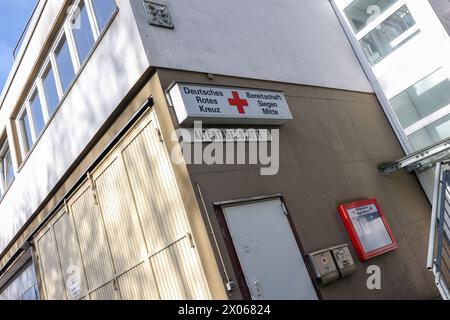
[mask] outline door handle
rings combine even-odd
[[[256,296],[259,297],[263,296],[262,295],[262,288],[261,281],[259,280],[253,280],[252,283],[254,288],[256,292]]]

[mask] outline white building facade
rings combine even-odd
[[[387,115],[407,155],[423,149],[450,137],[450,73],[448,58],[450,51],[450,40],[448,31],[448,2],[438,0],[431,1],[363,0],[332,0],[333,5],[360,60],[377,93]],[[433,175],[431,171],[418,174],[430,200],[433,192]]]

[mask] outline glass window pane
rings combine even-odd
[[[390,100],[390,102],[403,128],[407,128],[422,119],[428,116],[442,108],[450,104],[450,81],[443,70],[439,70],[409,88]]]
[[[67,41],[63,38],[56,50],[55,55],[62,87],[64,92],[66,92],[73,79],[74,79],[75,73],[71,58],[70,52]]]
[[[5,181],[6,179],[5,186],[8,188],[14,178],[14,170],[13,170],[11,154],[8,147],[8,149],[4,157],[5,173]]]
[[[12,160],[10,151],[7,141],[2,145],[0,145],[0,197],[2,197],[5,192],[12,182],[14,178],[14,172],[12,164]]]
[[[32,138],[31,129],[29,121],[28,113],[25,111],[23,114],[21,119],[20,120],[21,127],[22,127],[24,147],[25,147],[26,151],[29,151],[31,148],[33,142]]]
[[[416,30],[412,30],[415,32],[409,32],[407,31],[417,23],[411,15],[409,10],[405,5],[391,16],[370,32],[360,40],[361,45],[365,54],[372,65],[377,63],[400,47],[405,43],[416,35],[420,31]]]
[[[450,137],[450,115],[448,115],[409,136],[410,141],[416,151],[424,148],[429,146],[434,143],[439,142],[442,140]]]
[[[116,4],[114,0],[92,0],[93,5],[97,21],[99,26],[100,32],[102,32],[105,28],[116,8]]]
[[[392,6],[398,0],[355,0],[348,6],[344,10],[345,15],[346,15],[354,32],[357,33],[360,31],[376,18]]]
[[[21,300],[31,301],[38,300],[37,297],[35,288],[34,286],[28,290],[22,295]]]
[[[51,116],[54,112],[59,103],[59,97],[57,91],[56,84],[52,68],[50,66],[45,74],[44,73],[43,80],[43,84],[45,95],[47,105],[49,114]]]
[[[42,108],[39,96],[37,92],[35,92],[30,101],[30,106],[35,132],[35,136],[37,137],[41,134],[43,129],[45,125],[45,121],[43,115]]]
[[[72,30],[76,44],[78,55],[80,59],[81,64],[84,62],[94,43],[94,39],[88,16],[87,9],[83,2],[79,8],[79,14],[76,14],[72,23]]]

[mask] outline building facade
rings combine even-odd
[[[0,159],[2,163],[0,191],[0,294],[7,299],[384,299],[432,299],[439,296],[426,266],[430,204],[415,176],[404,172],[385,178],[377,170],[378,164],[405,156],[405,140],[398,140],[400,126],[391,126],[394,114],[388,112],[379,90],[359,62],[334,9],[344,7],[326,0],[280,1],[167,0],[154,3],[144,0],[40,0],[0,100]],[[267,146],[279,156],[276,174],[261,175],[265,163],[189,163],[186,159],[174,162],[174,152],[182,146],[198,146],[204,155],[212,142],[190,143],[175,137],[177,130],[193,127],[179,115],[193,107],[172,93],[178,84],[204,108],[203,124],[223,130],[240,128],[275,130]],[[394,250],[365,261],[359,258],[337,209],[340,204],[375,198],[398,244]],[[325,285],[329,259],[321,255],[326,271],[320,280],[308,254],[348,243],[352,273]],[[374,265],[381,269],[381,290],[367,286],[368,268]],[[263,110],[270,109],[264,116],[246,117],[254,109],[253,94]],[[229,117],[219,115],[224,109],[204,107],[229,101]],[[277,108],[284,105],[289,115],[282,122]],[[448,36],[440,23],[439,41]],[[401,18],[409,16],[401,4]],[[245,151],[252,143],[240,141]],[[402,91],[392,89],[392,97]],[[266,102],[278,98],[284,102]]]
[[[448,2],[439,0],[421,1],[373,1],[367,0],[355,1],[337,0],[332,2],[351,42],[376,91],[393,128],[407,155],[427,148],[450,137],[448,129],[449,123],[450,84],[447,58],[450,48],[448,9]],[[417,174],[431,202],[433,194],[434,169],[431,169]]]

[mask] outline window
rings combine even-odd
[[[72,23],[72,31],[76,45],[77,50],[79,59],[81,64],[84,62],[92,47],[94,43],[94,38],[91,26],[89,20],[87,9],[83,2],[79,5],[79,11],[75,12]],[[108,2],[106,1],[102,0],[102,2]]]
[[[31,259],[8,281],[4,287],[0,288],[0,300],[39,300],[39,294],[37,282],[35,269],[33,265]]]
[[[391,105],[395,112],[404,130],[415,150],[419,150],[443,139],[450,137],[450,82],[446,69],[440,69],[433,73],[402,92],[390,100]]]
[[[441,69],[415,84],[390,100],[391,105],[396,113],[399,120],[404,129],[408,128],[417,122],[429,116],[439,110],[447,106],[450,106],[450,81],[443,70]]]
[[[61,26],[60,32],[55,40],[32,88],[28,95],[23,108],[16,118],[17,129],[20,138],[21,148],[23,159],[28,154],[37,140],[41,135],[47,123],[55,112],[64,96],[68,91],[80,69],[97,41],[118,8],[114,0],[76,0],[71,3],[73,9]]]
[[[14,178],[14,170],[13,170],[11,154],[9,148],[8,142],[6,141],[0,145],[0,198],[4,195],[11,184]]]
[[[379,16],[392,6],[398,0],[355,0],[348,6],[344,10],[345,15],[346,15],[355,34],[362,30],[364,28],[377,17]]]
[[[21,295],[17,300],[32,301],[39,300],[39,296],[37,284],[35,282],[35,284]]]
[[[35,136],[37,138],[41,134],[43,129],[45,125],[45,122],[42,110],[42,108],[38,93],[39,92],[35,91],[31,98],[30,102],[30,107],[31,115],[33,120],[33,124]]]
[[[397,11],[360,40],[360,42],[365,54],[372,65],[377,63],[390,54],[417,34],[418,30],[417,28],[410,29],[417,24],[410,13],[409,9],[405,5]]]
[[[95,15],[98,23],[99,29],[101,33],[105,28],[113,14],[116,8],[116,4],[114,0],[92,0],[92,2],[94,9]]]
[[[29,152],[33,144],[33,139],[31,131],[30,121],[27,110],[24,110],[22,114],[19,119],[19,123],[21,131],[22,138],[21,140],[23,143],[23,148],[25,153]]]
[[[442,140],[450,137],[450,114],[444,117],[421,129],[415,132],[408,137],[415,150],[419,150],[427,147],[434,143],[438,142]]]
[[[55,79],[51,65],[49,64],[46,71],[43,76],[42,79],[43,86],[45,97],[46,104],[48,109],[49,116],[51,116],[55,111],[59,103],[59,98],[56,85]]]
[[[58,72],[63,92],[67,91],[75,75],[74,67],[72,62],[69,48],[68,43],[64,36],[60,41],[55,52],[55,57],[58,68]]]

